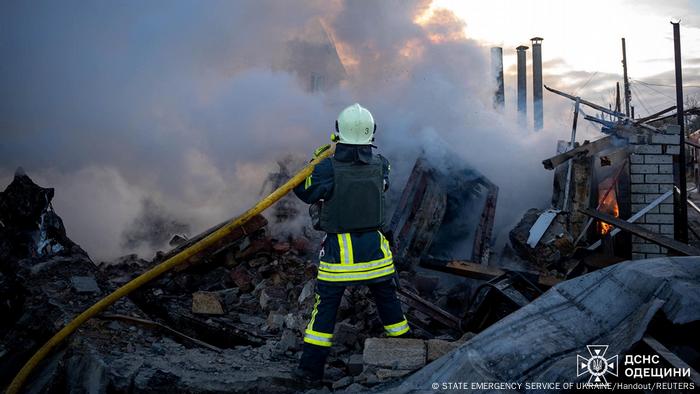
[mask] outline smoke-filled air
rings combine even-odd
[[[269,174],[278,170],[277,161],[292,155],[300,164],[320,145],[328,143],[338,111],[357,101],[371,110],[378,125],[375,144],[392,163],[392,193],[400,193],[415,160],[422,152],[435,161],[456,154],[500,187],[494,234],[501,238],[527,207],[548,206],[552,174],[542,170],[541,160],[554,153],[556,138],[551,121],[539,134],[517,124],[511,87],[507,88],[507,111],[494,110],[489,47],[469,38],[469,26],[447,9],[428,13],[431,1],[253,1],[225,2],[77,2],[15,2],[3,5],[0,77],[0,184],[8,184],[19,165],[41,186],[56,188],[54,207],[64,220],[70,236],[100,262],[133,251],[150,258],[155,250],[164,248],[171,233],[193,234],[242,212],[259,198]],[[567,118],[570,103],[545,106],[545,118]]]

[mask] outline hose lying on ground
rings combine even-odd
[[[333,149],[327,149],[286,182],[241,215],[231,220],[198,242],[147,271],[100,300],[76,317],[45,343],[26,363],[18,373],[8,387],[6,393],[11,394],[18,393],[23,384],[37,365],[50,353],[53,348],[85,322],[117,301],[145,284],[181,264],[187,262],[189,258],[204,250],[213,244],[236,228],[244,224],[253,217],[269,207],[288,193],[296,186],[305,180],[312,172],[316,164],[333,154]]]

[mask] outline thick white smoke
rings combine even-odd
[[[548,205],[552,174],[543,170],[540,161],[552,153],[557,137],[549,129],[536,134],[518,126],[512,110],[501,114],[491,107],[494,83],[489,76],[489,49],[464,36],[464,24],[448,11],[435,12],[431,18],[421,19],[430,1],[394,1],[216,2],[113,2],[100,4],[16,3],[3,5],[5,40],[0,49],[5,64],[0,77],[0,133],[0,183],[7,184],[15,167],[21,165],[41,186],[57,188],[54,206],[64,220],[70,236],[98,260],[112,258],[125,252],[124,238],[149,206],[170,220],[189,226],[190,235],[233,216],[254,203],[269,172],[276,169],[275,160],[287,154],[308,155],[316,146],[327,143],[336,114],[347,105],[358,101],[372,110],[379,124],[376,144],[392,161],[394,171],[393,186],[400,189],[417,155],[422,152],[439,161],[446,149],[457,153],[500,187],[496,230],[512,225],[527,207]],[[347,73],[340,85],[312,93],[298,72],[284,71],[290,55],[288,42],[320,20],[336,44]],[[148,255],[154,246],[144,242],[136,251]]]

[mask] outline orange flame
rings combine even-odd
[[[599,211],[613,215],[615,217],[619,217],[619,207],[617,201],[615,188],[612,184],[614,180],[613,178],[608,178],[599,184],[599,202],[600,206]],[[602,222],[598,222],[598,228],[599,234],[604,235],[608,234],[612,230],[613,226],[607,223]],[[605,194],[612,186],[612,188],[606,196]]]

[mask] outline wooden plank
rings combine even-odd
[[[417,264],[421,256],[428,251],[436,234],[441,226],[447,207],[447,196],[443,187],[438,183],[434,168],[423,158],[419,158],[415,164],[391,220],[388,233],[391,238],[394,258],[398,263],[399,268],[411,268]]]
[[[700,148],[700,144],[694,141],[687,139],[684,141],[686,145],[689,145],[696,148]]]
[[[490,245],[495,219],[495,213],[497,202],[499,188],[496,185],[490,184],[487,186],[488,190],[488,194],[480,220],[479,224],[476,229],[474,238],[472,258],[482,263],[488,262],[490,251]]]
[[[584,155],[589,156],[612,146],[615,137],[611,136],[608,136],[582,145],[566,152],[554,156],[542,161],[545,169],[551,170],[570,159],[580,155]]]
[[[612,225],[624,231],[627,231],[644,239],[682,254],[690,256],[695,256],[700,255],[700,249],[694,247],[664,236],[652,232],[641,226],[631,223],[625,221],[610,215],[588,209],[581,209],[580,211],[588,215],[604,222]]]
[[[438,307],[414,293],[404,288],[397,288],[397,296],[401,302],[429,316],[447,327],[452,328],[458,331],[462,332],[461,323],[461,319]]]
[[[483,280],[490,280],[509,272],[496,267],[487,266],[468,261],[458,260],[447,260],[423,259],[420,264],[424,267],[469,278]],[[536,276],[538,284],[543,286],[550,287],[564,280],[562,278],[546,275],[534,272],[519,272],[522,274]]]

